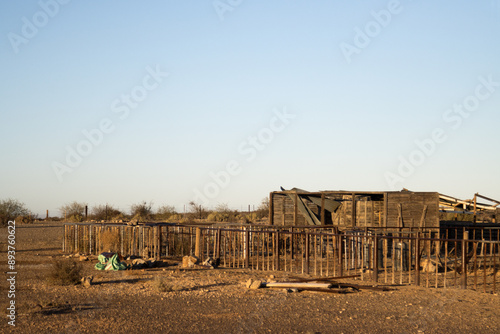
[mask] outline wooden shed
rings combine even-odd
[[[436,192],[413,192],[409,191],[391,192],[351,191],[326,191],[310,192],[295,188],[291,190],[283,190],[270,193],[270,224],[287,226],[322,225],[331,225],[346,228],[373,227],[416,227],[439,228],[439,211],[440,195]]]

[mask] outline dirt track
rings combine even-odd
[[[45,280],[53,259],[61,256],[62,226],[58,223],[16,226],[16,328],[8,325],[6,316],[8,303],[7,266],[7,228],[0,229],[0,238],[2,254],[0,265],[3,275],[0,301],[4,316],[0,328],[0,332],[39,333],[120,333],[159,332],[184,333],[435,333],[473,332],[498,333],[500,329],[500,300],[498,295],[454,289],[430,289],[402,286],[391,292],[365,291],[343,295],[309,292],[291,293],[269,289],[249,290],[242,284],[250,278],[266,280],[272,273],[277,281],[286,279],[289,274],[280,272],[264,272],[235,269],[195,270],[180,270],[172,260],[162,268],[116,272],[101,272],[93,269],[96,260],[83,262],[85,274],[94,276],[94,285],[88,288],[80,286],[60,287],[47,284]],[[154,281],[159,275],[173,291],[159,293]],[[360,281],[349,281],[359,284],[368,284]]]

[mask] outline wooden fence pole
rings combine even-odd
[[[309,234],[307,231],[305,234],[305,273],[308,274],[309,274],[309,238]]]
[[[196,229],[195,252],[195,257],[200,258],[201,258],[201,230],[198,226]]]
[[[467,287],[467,250],[468,236],[469,232],[464,230],[462,244],[462,289],[466,289]]]
[[[415,252],[415,285],[418,286],[420,285],[420,231],[418,231],[416,235]]]
[[[340,274],[338,275],[343,276],[344,274],[344,267],[343,248],[343,235],[338,231],[337,237],[338,243],[337,245],[338,249],[339,265],[339,270]]]
[[[215,252],[216,252],[215,256],[216,258],[220,258],[221,240],[221,232],[220,228],[217,229],[216,238],[216,247]]]
[[[279,230],[276,230],[275,235],[276,242],[275,243],[275,256],[276,266],[276,270],[280,270],[280,266],[279,249],[279,238],[280,234]]]
[[[375,232],[374,240],[373,263],[374,281],[377,282],[378,282],[378,275],[379,267],[378,258],[379,254],[378,245],[378,236]]]
[[[244,264],[245,268],[249,268],[250,248],[250,236],[249,229],[247,228],[245,228],[245,237],[244,244],[245,260]]]

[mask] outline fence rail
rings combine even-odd
[[[321,276],[356,276],[382,284],[410,284],[427,287],[460,287],[495,293],[500,279],[498,273],[499,263],[500,228],[445,229],[438,231],[430,229],[370,229],[339,231],[333,227],[278,227],[251,225],[235,227],[197,226],[174,224],[148,224],[136,226],[109,224],[65,224],[65,233],[63,245],[63,252],[82,252],[90,254],[98,254],[104,251],[116,251],[126,256],[135,255],[156,259],[189,255],[194,255],[202,259],[209,257],[220,259],[221,267],[248,268],[259,270],[277,270]]]

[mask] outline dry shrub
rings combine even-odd
[[[16,223],[21,224],[30,224],[34,223],[34,220],[32,216],[31,215],[28,215],[24,216],[19,216],[15,219]]]
[[[49,283],[56,285],[74,285],[79,283],[82,276],[82,266],[78,263],[73,260],[67,259],[59,259],[53,262],[52,268],[47,278]]]
[[[159,276],[156,276],[152,283],[152,286],[155,291],[160,292],[170,292],[174,290],[174,289],[173,285],[168,282],[167,281],[167,280]]]
[[[131,218],[131,222],[138,223],[144,223],[150,221],[149,217],[138,213]]]
[[[183,215],[177,214],[173,214],[167,219],[165,220],[168,222],[177,222],[181,221],[183,217],[181,216]]]
[[[115,230],[116,231],[110,230],[106,230],[105,232],[100,235],[101,249],[105,250],[106,251],[114,252],[118,251],[119,243],[119,232]]]

